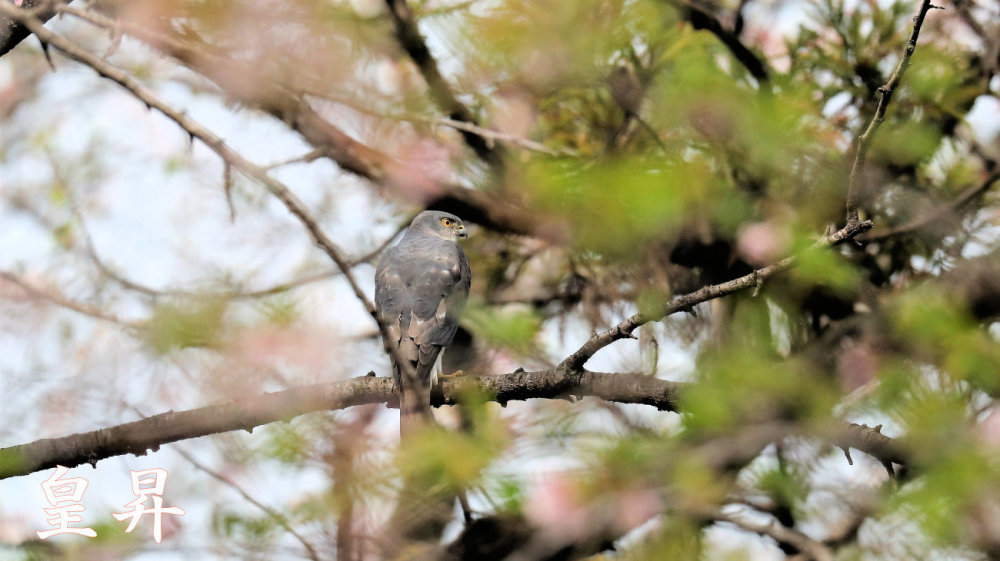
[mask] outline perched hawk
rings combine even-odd
[[[430,418],[430,391],[440,372],[440,361],[443,348],[451,343],[458,328],[459,318],[469,293],[471,272],[468,260],[457,240],[468,236],[462,221],[452,214],[436,211],[425,211],[415,217],[401,241],[384,253],[377,266],[375,281],[375,304],[388,329],[391,345],[395,346],[395,357],[391,356],[394,378],[400,391],[401,433],[413,428]],[[401,368],[396,362],[396,356],[410,366]]]

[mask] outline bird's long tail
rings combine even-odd
[[[435,424],[430,405],[430,399],[431,387],[430,380],[421,380],[419,375],[404,376],[397,367],[394,373],[400,394],[399,398],[400,416],[400,432],[401,438],[405,438],[427,427]]]

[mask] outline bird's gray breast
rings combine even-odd
[[[387,251],[380,262],[376,274],[376,304],[385,321],[398,326],[400,336],[409,333],[419,342],[430,342],[437,345],[447,345],[453,337],[458,325],[458,315],[464,305],[470,283],[468,261],[460,247],[454,242],[431,236],[407,236],[396,246]]]

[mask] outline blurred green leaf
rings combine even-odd
[[[623,158],[599,163],[557,162],[537,163],[529,172],[532,197],[541,208],[568,217],[573,228],[573,241],[579,249],[616,257],[633,257],[646,241],[679,230],[686,220],[711,208],[715,186],[706,162],[696,157],[692,162],[653,163]]]
[[[462,324],[478,337],[480,337],[494,347],[506,348],[522,356],[532,355],[537,349],[536,337],[541,327],[541,318],[536,310],[526,307],[510,306],[499,308],[470,303],[463,313]]]
[[[146,340],[157,353],[166,353],[173,350],[194,347],[216,347],[220,342],[225,326],[225,314],[228,307],[228,301],[219,299],[181,304],[164,304],[157,307],[147,324]]]
[[[859,286],[860,279],[854,267],[835,251],[827,249],[817,249],[810,243],[797,253],[797,264],[790,274],[792,280],[807,287],[820,286],[831,289],[835,294],[848,295]]]
[[[456,490],[466,488],[480,477],[482,473],[498,456],[508,444],[507,431],[503,422],[490,414],[484,398],[470,395],[461,400],[461,407],[470,410],[463,415],[467,426],[460,432],[447,431],[433,425],[404,440],[397,456],[397,465],[407,481],[422,481],[429,486],[443,486],[448,489]]]

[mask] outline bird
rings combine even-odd
[[[441,372],[442,351],[454,340],[471,285],[471,268],[465,252],[457,242],[468,237],[467,229],[460,218],[447,212],[427,210],[420,213],[414,218],[399,243],[385,251],[377,264],[375,278],[375,303],[379,318],[385,328],[393,375],[399,392],[400,432],[402,437],[434,420],[430,406],[430,392]]]

